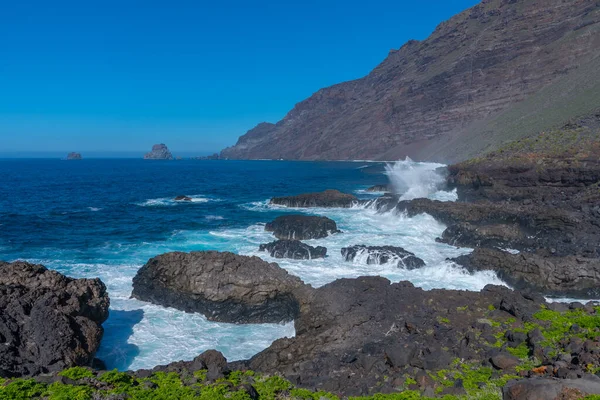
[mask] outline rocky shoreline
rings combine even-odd
[[[600,145],[583,139],[567,149],[555,150],[547,135],[516,144],[482,158],[448,167],[447,188],[458,192],[458,202],[419,199],[404,201],[389,192],[373,201],[361,203],[355,196],[333,191],[271,199],[272,204],[297,208],[328,207],[345,208],[367,204],[380,212],[402,213],[411,216],[426,213],[447,226],[438,241],[456,246],[472,248],[473,253],[452,260],[468,272],[493,271],[514,289],[489,285],[479,292],[435,289],[426,291],[408,282],[393,282],[378,276],[340,279],[315,289],[277,265],[258,258],[218,252],[167,253],[150,259],[134,278],[133,298],[204,315],[208,320],[241,324],[294,321],[295,337],[279,339],[249,360],[228,363],[220,353],[211,350],[188,362],[178,362],[152,369],[123,373],[89,370],[81,367],[103,368],[93,357],[102,337],[101,323],[107,318],[109,301],[104,285],[98,280],[73,280],[39,266],[20,262],[0,264],[0,340],[0,376],[0,391],[22,381],[13,378],[35,376],[41,394],[58,384],[61,388],[86,387],[90,396],[112,393],[150,393],[168,386],[195,398],[221,387],[218,398],[231,398],[230,392],[241,398],[329,399],[390,394],[390,399],[444,398],[451,399],[582,399],[589,395],[600,395],[600,303],[549,303],[544,296],[600,299]],[[299,241],[342,234],[332,219],[301,214],[281,216],[264,227],[279,240],[260,246],[272,256],[302,259],[326,255],[326,250]],[[409,251],[393,246],[370,247],[362,244],[342,249],[345,258],[366,257],[368,263],[385,263],[398,258],[398,268],[421,268],[426,264]],[[172,387],[162,381],[170,372]]]

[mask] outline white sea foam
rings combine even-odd
[[[438,192],[444,183],[444,177],[436,170],[444,166],[443,164],[427,163],[423,163],[413,162],[408,156],[405,160],[387,164],[385,170],[393,189],[396,194],[401,195],[401,200],[408,200],[418,198],[426,198]]]
[[[102,208],[94,207],[88,207],[89,210],[93,212],[96,212],[102,210]]]
[[[270,202],[271,198],[265,200],[252,202],[240,205],[241,208],[251,211],[261,212],[265,212],[275,210],[285,210],[291,208],[280,205],[272,204]]]
[[[426,214],[409,218],[391,213],[381,214],[371,209],[321,209],[317,208],[303,211],[327,216],[335,220],[343,233],[332,235],[326,238],[304,241],[313,246],[325,246],[328,250],[328,255],[325,259],[299,260],[277,259],[270,257],[267,253],[258,251],[259,245],[273,240],[272,234],[264,231],[264,224],[257,224],[244,229],[233,229],[225,231],[214,231],[209,233],[214,237],[227,242],[237,253],[258,256],[268,261],[277,263],[306,282],[318,287],[342,277],[355,277],[363,275],[382,275],[393,281],[408,280],[426,289],[439,288],[450,288],[470,290],[479,290],[489,283],[503,284],[494,274],[487,272],[471,274],[446,259],[469,253],[470,249],[462,249],[436,242],[435,238],[440,236],[445,227]],[[402,247],[426,261],[426,267],[410,271],[389,263],[381,265],[368,265],[365,260],[359,258],[351,262],[346,262],[341,255],[341,248],[361,244],[376,246],[390,245]]]

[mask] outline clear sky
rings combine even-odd
[[[23,151],[145,151],[154,143],[164,142],[174,151],[203,154],[234,144],[238,136],[262,121],[277,122],[295,105],[322,87],[364,76],[386,57],[390,49],[397,49],[410,39],[425,39],[438,23],[475,4],[477,0],[380,1],[331,0],[205,1],[101,0],[46,1],[3,1],[0,10],[0,152]]]

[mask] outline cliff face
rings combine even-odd
[[[595,0],[486,0],[439,25],[429,38],[421,42],[411,41],[393,52],[366,77],[325,88],[298,104],[277,124],[262,123],[240,138],[236,145],[221,151],[222,158],[351,159],[396,159],[406,155],[422,160],[457,161],[493,149],[503,142],[516,139],[559,124],[572,117],[585,114],[600,105],[600,21],[600,3]]]

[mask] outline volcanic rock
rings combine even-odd
[[[44,266],[18,261],[12,263],[0,262],[0,344],[0,377],[19,377],[59,371],[74,366],[91,366],[103,335],[103,329],[101,325],[108,317],[109,299],[105,285],[98,279],[71,279],[55,271],[48,270]]]
[[[188,253],[174,252],[160,255],[149,260],[138,272],[133,280],[133,290],[132,297],[169,307],[173,307],[188,312],[198,312],[204,314],[208,320],[235,323],[278,323],[292,320],[298,315],[304,296],[310,289],[298,278],[289,274],[275,263],[268,263],[257,257],[242,256],[226,252],[205,251]]]
[[[496,340],[492,334],[493,343],[488,343],[484,329],[491,329],[491,325],[481,325],[477,322],[489,316],[489,308],[495,306],[494,316],[520,321],[529,318],[545,304],[543,298],[525,297],[504,287],[488,286],[480,292],[445,290],[424,291],[408,282],[393,283],[382,277],[361,277],[354,279],[340,279],[314,290],[309,301],[295,322],[296,336],[277,340],[267,349],[255,356],[245,364],[247,368],[265,373],[280,373],[297,384],[310,388],[327,390],[351,395],[363,395],[381,391],[379,376],[387,376],[392,379],[406,375],[414,376],[429,371],[446,369],[455,358],[483,362],[498,351],[494,346]],[[502,304],[513,312],[503,311]]]
[[[271,222],[265,225],[265,231],[273,233],[278,239],[299,240],[317,239],[326,237],[331,234],[340,232],[337,228],[336,222],[324,216],[309,216],[301,215],[286,215],[278,217]]]
[[[269,252],[272,257],[279,258],[304,259],[309,259],[324,258],[327,252],[327,248],[320,246],[314,247],[297,240],[279,240],[266,244],[261,244],[258,251],[264,251]]]
[[[76,152],[72,152],[67,154],[67,160],[81,160],[82,158],[81,154]]]
[[[174,201],[182,201],[191,202],[192,200],[192,198],[184,195],[180,195],[176,197],[175,196]]]
[[[207,370],[207,375],[206,376],[209,381],[216,381],[216,380],[224,377],[226,373],[231,372],[226,359],[221,352],[214,350],[207,350],[196,357],[191,361],[178,361],[163,365],[159,365],[150,370],[142,369],[133,372],[134,375],[139,378],[146,378],[157,372],[170,373],[175,373],[180,374],[185,371],[188,372],[195,372],[201,370]]]
[[[563,208],[543,207],[533,203],[526,205],[508,202],[479,202],[475,203],[459,202],[447,202],[425,199],[418,199],[398,202],[398,198],[394,196],[384,196],[373,203],[380,212],[393,211],[403,213],[411,217],[420,214],[426,213],[448,226],[440,241],[454,245],[468,247],[475,247],[479,246],[507,248],[523,251],[554,249],[552,253],[557,256],[576,254],[595,256],[600,249],[595,238],[600,234],[600,222],[587,218],[579,212]]]
[[[280,197],[275,197],[270,200],[270,204],[280,205],[288,207],[303,208],[319,207],[336,208],[349,208],[359,201],[354,195],[343,193],[337,190],[327,190],[323,192],[302,194],[294,196]]]
[[[370,192],[390,192],[391,190],[391,186],[386,184],[382,185],[375,185],[370,187],[365,191]]]
[[[144,159],[151,160],[173,160],[173,156],[165,144],[156,144],[152,146],[152,151],[144,155]]]
[[[417,257],[412,253],[400,247],[388,246],[374,246],[357,245],[341,249],[341,253],[346,261],[352,261],[359,257],[366,256],[366,260],[367,264],[385,264],[393,261],[399,267],[411,270],[425,266],[424,261]]]
[[[519,364],[520,360],[516,357],[508,353],[501,352],[499,354],[492,356],[490,360],[493,366],[498,369],[505,370],[513,368]]]
[[[532,290],[551,296],[583,298],[591,298],[595,299],[600,297],[600,259],[595,258],[591,259],[578,256],[552,257],[545,257],[531,253],[512,254],[501,250],[484,248],[477,248],[471,254],[458,257],[454,261],[463,266],[471,272],[491,270],[496,272],[499,278],[515,288]]]
[[[503,389],[503,400],[571,400],[581,399],[588,395],[600,394],[600,382],[595,380],[581,379],[561,379],[533,378],[522,380],[514,380],[507,383]]]

